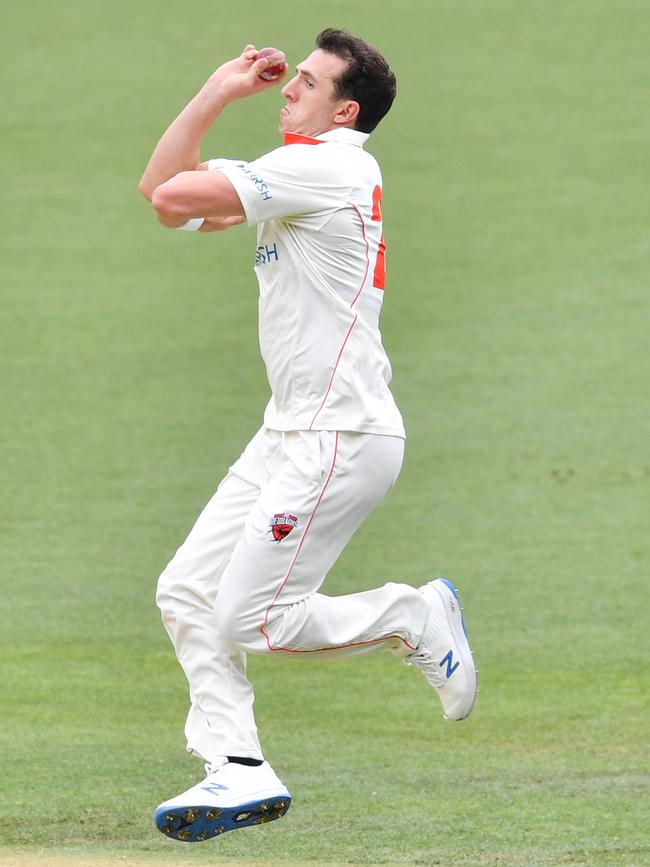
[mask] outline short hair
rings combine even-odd
[[[362,40],[341,29],[327,28],[320,33],[316,40],[316,47],[339,57],[347,62],[347,67],[334,82],[336,97],[340,99],[351,99],[359,103],[360,110],[355,123],[355,129],[365,133],[372,132],[391,107],[397,92],[396,77],[384,57],[375,49]]]

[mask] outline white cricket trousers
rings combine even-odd
[[[330,598],[318,592],[324,578],[357,528],[391,488],[400,472],[404,441],[397,437],[333,431],[280,432],[262,427],[227,474],[184,542],[160,577],[156,596],[163,620],[189,684],[191,705],[185,728],[188,751],[210,761],[222,755],[263,758],[253,714],[253,689],[246,675],[246,653],[259,653],[308,658],[350,655],[387,646],[406,653],[417,647],[425,626],[427,607],[419,591],[409,585],[393,583],[368,591]]]

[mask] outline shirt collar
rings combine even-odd
[[[350,144],[354,146],[361,147],[369,137],[369,133],[365,133],[345,127],[330,130],[315,137],[311,137],[290,133],[284,133],[284,144],[318,144],[322,142],[333,141],[339,141],[346,144]]]

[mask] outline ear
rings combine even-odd
[[[360,110],[359,103],[353,100],[347,100],[340,105],[340,107],[333,119],[335,123],[344,126],[354,125],[359,114]]]

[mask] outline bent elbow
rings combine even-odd
[[[139,183],[138,188],[140,193],[151,203],[153,193],[155,188],[151,186],[151,184],[147,182],[145,176],[143,176]]]
[[[174,209],[174,199],[165,188],[164,184],[158,186],[152,191],[150,199],[153,206],[157,214],[171,216]]]
[[[151,201],[159,221],[163,226],[170,227],[175,227],[182,224],[189,218],[190,214],[186,205],[175,196],[174,193],[166,184],[162,184],[154,189],[151,196]]]

